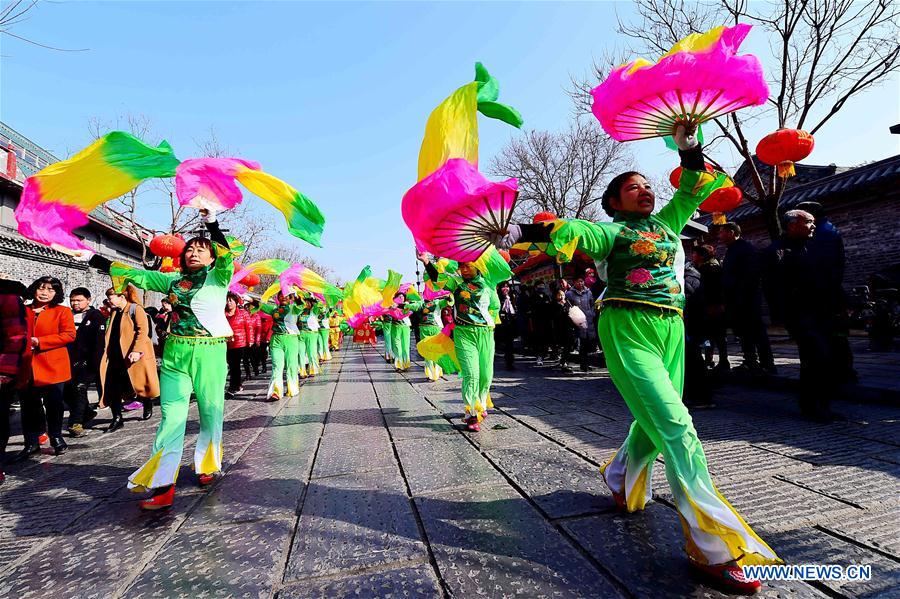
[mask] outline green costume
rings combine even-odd
[[[392,320],[387,316],[383,316],[381,320],[382,326],[382,331],[384,343],[384,356],[386,361],[390,363],[394,360],[394,356],[392,330]]]
[[[177,317],[166,339],[160,377],[160,397],[162,417],[154,440],[150,459],[129,477],[129,488],[139,490],[166,487],[175,483],[180,466],[188,411],[192,391],[196,394],[199,411],[200,429],[194,455],[194,469],[199,474],[214,474],[222,469],[222,434],[224,410],[224,394],[227,369],[225,360],[226,340],[233,334],[224,313],[227,290],[234,268],[232,255],[217,223],[207,223],[212,239],[217,245],[214,262],[205,268],[181,273],[165,273],[135,269],[120,263],[106,263],[116,288],[120,290],[129,282],[142,289],[166,294]]]
[[[298,335],[296,331],[296,320],[300,309],[292,303],[276,305],[262,304],[259,308],[273,318],[272,338],[270,342],[270,354],[272,362],[272,371],[267,396],[285,397],[285,390],[282,383],[286,368],[287,386],[287,396],[294,396],[299,394],[298,345]]]
[[[510,268],[496,250],[491,248],[473,265],[478,269],[475,277],[467,279],[446,269],[440,274],[432,263],[424,265],[431,281],[438,281],[441,288],[451,292],[453,298],[455,327],[453,331],[453,343],[459,363],[462,380],[462,394],[467,415],[481,421],[493,405],[490,392],[493,376],[494,342],[494,330],[500,303],[494,286],[511,276]]]
[[[637,214],[617,213],[612,223],[594,223],[578,220],[523,226],[520,241],[550,241],[564,258],[569,258],[577,247],[596,261],[607,260],[609,281],[598,323],[598,331],[611,377],[635,418],[625,442],[601,470],[607,484],[630,512],[642,509],[651,497],[651,469],[659,453],[663,454],[667,476],[686,538],[686,550],[691,559],[703,564],[718,565],[735,560],[739,565],[772,564],[781,562],[768,545],[759,538],[715,488],[708,471],[706,459],[689,414],[681,400],[684,377],[683,271],[684,255],[678,235],[701,202],[724,182],[724,175],[714,175],[689,168],[702,169],[702,157],[682,154],[684,167],[679,189],[670,202],[657,214],[646,217]]]
[[[409,307],[419,314],[419,338],[423,340],[437,335],[441,332],[442,326],[441,313],[444,307],[451,304],[450,300],[446,298],[441,298],[434,300],[423,300],[409,303]],[[443,374],[443,370],[439,364],[429,359],[425,359],[425,371],[426,375],[429,380],[436,381],[440,379]]]
[[[317,309],[316,314],[319,320],[320,328],[318,332],[319,337],[317,346],[318,350],[318,355],[321,362],[330,361],[332,358],[329,347],[330,328],[329,309],[322,303],[318,301],[316,305]]]
[[[305,376],[314,376],[319,373],[318,346],[319,337],[318,330],[318,321],[311,308],[302,306],[297,323],[300,330],[299,338],[301,347],[300,351],[301,373]]]
[[[407,304],[403,304],[395,304],[393,315],[386,316],[391,319],[392,350],[394,355],[394,365],[397,370],[404,371],[410,368],[411,363],[410,354],[410,345],[411,323],[407,309]]]

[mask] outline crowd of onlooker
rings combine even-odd
[[[66,297],[61,281],[51,276],[40,277],[28,287],[0,274],[0,484],[4,479],[3,468],[10,431],[11,408],[18,401],[24,446],[10,461],[22,461],[41,451],[41,445],[48,442],[55,456],[67,452],[68,445],[63,435],[64,418],[67,411],[66,433],[73,438],[84,436],[101,408],[109,408],[110,416],[103,429],[104,433],[114,433],[125,425],[124,412],[137,412],[142,420],[152,419],[159,392],[159,365],[169,326],[177,317],[168,299],[163,299],[159,308],[143,306],[136,288],[129,285],[120,293],[111,287],[97,307],[89,289],[82,287],[73,288]],[[225,312],[235,334],[228,342],[229,385],[226,397],[242,390],[242,381],[265,372],[268,342],[271,336],[272,318],[234,294],[229,294]],[[90,401],[95,389],[97,402]]]
[[[729,329],[739,341],[743,359],[737,370],[748,376],[762,378],[778,374],[764,318],[766,306],[771,324],[783,326],[798,347],[801,365],[800,407],[804,416],[814,420],[831,420],[830,399],[839,395],[841,386],[856,379],[848,336],[847,297],[842,287],[845,261],[842,237],[817,203],[809,202],[783,214],[783,236],[764,249],[758,249],[743,237],[740,227],[733,222],[715,226],[721,260],[714,245],[698,244],[692,247],[684,269],[686,360],[685,403],[698,407],[713,406],[713,389],[732,371],[728,341]],[[535,357],[538,367],[551,359],[562,371],[571,372],[570,362],[576,352],[582,371],[590,370],[591,356],[598,349],[595,324],[605,286],[596,269],[588,268],[583,276],[576,276],[571,284],[565,279],[519,285],[515,290],[506,282],[497,289],[501,302],[501,324],[496,328],[497,350],[504,355],[507,368],[514,368],[514,339],[521,338],[522,351]],[[597,364],[604,363],[601,350]]]

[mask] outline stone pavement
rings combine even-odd
[[[462,432],[458,378],[429,384],[419,364],[403,376],[394,372],[373,350],[347,347],[295,398],[271,404],[263,401],[264,381],[250,382],[247,392],[226,403],[225,447],[226,475],[208,490],[199,489],[189,468],[184,468],[173,510],[142,514],[124,486],[127,475],[146,457],[158,416],[149,422],[129,421],[121,432],[73,440],[70,453],[14,466],[0,492],[0,597],[349,597],[722,597],[691,577],[682,550],[683,540],[660,463],[653,473],[656,499],[642,514],[618,515],[597,470],[624,437],[631,417],[603,371],[587,375],[564,375],[526,363],[514,372],[497,371],[495,402],[498,408],[478,435]],[[719,391],[719,409],[695,412],[694,418],[719,489],[783,558],[792,563],[871,564],[873,580],[853,583],[766,583],[763,597],[900,597],[900,415],[894,407],[847,404],[837,406],[851,422],[819,426],[799,420],[793,397],[779,392],[726,388]],[[188,426],[189,448],[196,439],[197,426]],[[9,451],[21,448],[18,436]]]

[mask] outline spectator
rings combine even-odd
[[[723,267],[723,286],[727,318],[735,334],[740,338],[744,362],[741,368],[757,374],[761,370],[767,374],[776,374],[776,369],[765,325],[762,319],[762,297],[760,287],[760,264],[756,249],[747,241],[741,238],[741,228],[735,223],[724,223],[719,232],[719,240],[727,246]]]
[[[595,320],[594,297],[592,293],[586,286],[584,278],[580,277],[575,280],[575,286],[566,293],[566,297],[571,304],[578,307],[585,314],[586,322],[586,327],[578,327],[580,366],[582,371],[587,372],[589,368],[588,360],[589,354],[593,349],[597,338]]]
[[[235,393],[243,392],[241,372],[241,367],[249,340],[253,336],[250,327],[250,320],[246,311],[239,306],[240,298],[236,293],[229,292],[226,299],[225,314],[233,334],[227,342],[226,360],[228,365],[229,383],[226,394],[226,398],[233,398]]]
[[[560,369],[565,372],[573,372],[567,363],[574,346],[575,334],[576,327],[570,318],[569,311],[573,306],[563,289],[558,289],[555,294],[550,310],[552,321],[553,341],[559,352]]]
[[[825,284],[840,302],[835,307],[837,334],[831,337],[836,363],[841,372],[841,376],[848,382],[856,382],[858,378],[853,365],[854,360],[849,341],[849,319],[847,315],[849,304],[843,285],[846,257],[843,236],[826,215],[823,206],[817,202],[803,202],[797,205],[796,209],[806,211],[815,217],[815,230],[808,244],[808,249],[819,273],[825,278]]]
[[[269,345],[272,338],[273,330],[273,320],[271,316],[259,310],[260,324],[260,332],[258,356],[259,369],[264,375],[267,371],[267,363],[269,352]],[[259,302],[254,299],[254,306],[258,308]]]
[[[511,370],[515,369],[514,360],[514,341],[517,335],[517,311],[516,309],[517,299],[516,295],[512,292],[508,282],[504,282],[499,286],[498,293],[500,301],[500,323],[496,329],[496,335],[504,355],[506,369]]]
[[[708,301],[705,295],[705,282],[700,271],[688,261],[685,265],[684,276],[684,291],[686,300],[684,309],[685,337],[685,365],[684,404],[689,407],[696,408],[714,407],[711,387],[702,349],[704,343],[708,338],[708,321],[706,317]]]
[[[262,341],[262,321],[256,300],[252,300],[247,303],[247,308],[249,323],[249,329],[251,333],[250,343],[246,350],[245,360],[249,360],[254,376],[259,376],[260,372],[260,348]],[[248,369],[248,379],[250,373]]]
[[[541,283],[534,288],[530,303],[533,338],[533,349],[537,359],[535,364],[542,367],[547,354],[548,346],[551,339],[552,328],[551,301],[547,293],[545,284]]]
[[[800,409],[804,417],[817,422],[829,422],[839,418],[830,412],[830,398],[836,395],[845,381],[844,374],[838,364],[839,355],[835,351],[834,337],[841,334],[841,318],[842,300],[834,289],[834,279],[830,277],[829,270],[840,266],[825,261],[810,250],[811,241],[816,227],[813,215],[805,211],[791,210],[785,214],[785,234],[770,246],[767,256],[766,282],[771,302],[782,316],[788,331],[797,344],[800,358]]]
[[[75,340],[76,333],[72,312],[61,304],[65,296],[61,282],[55,277],[46,276],[38,279],[29,287],[27,295],[32,301],[26,310],[32,337],[30,341],[31,349],[30,380],[21,395],[22,423],[25,445],[17,458],[22,459],[40,452],[39,440],[46,420],[47,432],[55,455],[62,455],[67,449],[67,445],[62,437],[63,407],[63,385],[71,379],[71,369],[66,346]]]
[[[72,377],[64,388],[64,398],[69,410],[68,431],[71,437],[80,437],[85,435],[84,426],[96,416],[97,412],[88,405],[88,390],[90,386],[97,385],[102,357],[105,345],[106,318],[95,308],[91,306],[91,293],[87,288],[79,287],[70,291],[70,303],[76,329],[75,341],[68,348]]]
[[[712,355],[714,347],[718,354],[717,372],[722,373],[730,370],[727,342],[727,323],[725,317],[725,301],[722,266],[716,258],[713,247],[708,245],[701,245],[694,248],[692,256],[692,261],[701,278],[703,293],[704,306],[698,310],[695,318],[706,318],[706,330],[710,344],[705,360],[710,369],[713,365]]]
[[[105,432],[110,433],[124,427],[122,399],[135,397],[143,406],[143,420],[149,419],[153,412],[153,398],[160,396],[160,386],[152,344],[149,335],[149,320],[139,301],[136,288],[129,284],[121,294],[111,288],[105,291],[113,310],[106,334],[106,347],[101,364],[101,378],[103,382],[103,393],[100,403],[101,407],[109,406],[113,417]]]
[[[172,307],[171,302],[165,298],[160,301],[160,309],[154,317],[154,322],[158,340],[156,347],[158,352],[158,357],[161,357],[167,335],[170,327],[176,317]]]
[[[4,465],[6,448],[9,437],[10,406],[17,386],[21,381],[24,358],[30,356],[29,347],[30,334],[27,323],[25,309],[22,298],[27,293],[24,285],[17,281],[8,280],[6,275],[0,274],[0,485],[5,481]]]
[[[530,314],[531,312],[531,303],[532,289],[527,285],[521,285],[519,291],[518,300],[515,306],[517,313],[517,328],[522,339],[523,351],[530,351],[533,346],[533,337]]]

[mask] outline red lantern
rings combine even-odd
[[[509,251],[503,249],[499,249],[498,252],[504,260],[508,263],[511,261],[511,256]]]
[[[543,222],[548,222],[557,220],[557,216],[550,212],[540,212],[534,215],[533,219],[533,223],[535,224]]]
[[[775,132],[764,137],[757,145],[756,154],[760,161],[768,165],[776,167],[778,176],[782,178],[793,177],[796,173],[793,163],[804,159],[809,156],[814,147],[814,138],[805,131],[794,129],[780,129]]]
[[[682,167],[678,165],[670,174],[669,179],[670,183],[674,188],[678,189],[679,188],[681,173],[682,175]],[[705,168],[707,172],[712,173],[716,172],[712,164],[706,163],[705,162]]]
[[[261,280],[259,275],[254,273],[250,273],[244,277],[240,280],[240,284],[248,288],[253,287],[259,284]]]
[[[160,272],[174,272],[176,269],[173,261],[179,257],[185,246],[185,242],[182,237],[174,235],[162,235],[153,238],[150,243],[149,247],[152,253],[162,258],[162,264],[159,269]]]
[[[724,213],[732,210],[741,204],[742,200],[742,193],[739,187],[734,186],[718,188],[711,193],[703,203],[699,206],[700,210],[708,212],[717,212]]]
[[[150,251],[157,256],[173,258],[179,256],[185,247],[185,241],[180,236],[172,235],[162,235],[153,238],[150,243]]]

